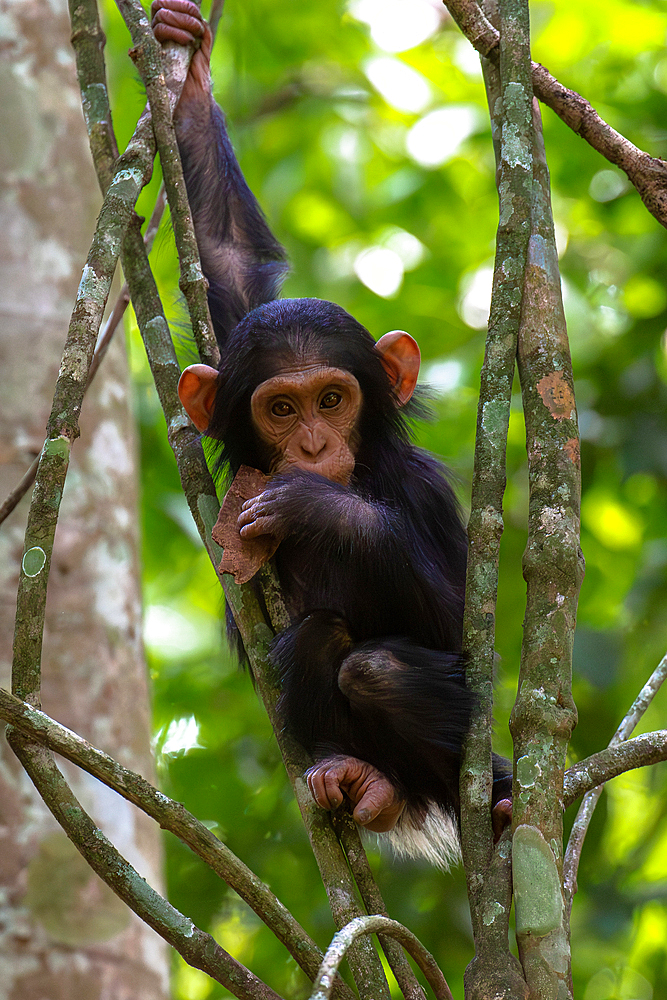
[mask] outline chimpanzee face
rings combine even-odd
[[[292,371],[286,370],[260,384],[252,395],[251,404],[252,421],[256,432],[269,453],[269,471],[273,474],[296,467],[344,484],[348,482],[355,465],[355,454],[358,444],[355,433],[362,399],[358,381],[350,372],[314,363]]]

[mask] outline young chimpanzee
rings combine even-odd
[[[474,700],[467,689],[460,647],[466,564],[466,534],[442,465],[409,443],[403,407],[411,399],[419,369],[419,348],[409,335],[396,330],[377,341],[337,304],[313,299],[277,299],[287,260],[242,175],[226,132],[223,115],[212,99],[209,72],[211,35],[196,6],[188,0],[153,0],[153,28],[159,41],[199,42],[174,119],[204,272],[209,282],[209,306],[222,357],[219,372],[202,364],[185,369],[179,387],[180,398],[197,428],[221,443],[222,462],[234,475],[244,464],[271,476],[263,492],[245,503],[237,522],[242,540],[271,535],[279,544],[275,561],[293,625],[277,637],[272,650],[282,678],[281,708],[288,728],[317,761],[307,778],[313,796],[322,808],[333,809],[348,796],[358,823],[372,831],[389,833],[398,851],[423,854],[444,865],[458,849],[460,755]],[[493,823],[497,833],[511,813],[508,762],[494,758]]]

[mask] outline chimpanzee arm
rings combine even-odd
[[[349,488],[318,475],[297,469],[292,472],[274,477],[260,495],[244,503],[238,522],[241,536],[246,539],[269,533],[282,540],[290,536],[299,541],[317,543],[318,548],[350,549],[363,542],[365,552],[377,555],[377,548],[385,542],[395,542],[401,516],[382,503],[365,499]]]
[[[188,0],[155,0],[152,6],[154,31],[159,40],[180,42],[201,37],[201,45],[194,55],[185,87],[174,116],[177,137],[203,270],[209,282],[209,304],[216,335],[221,346],[229,332],[248,311],[277,297],[287,268],[285,251],[272,234],[257,201],[245,182],[226,131],[224,116],[211,95],[209,64],[211,45],[211,34],[196,5]]]

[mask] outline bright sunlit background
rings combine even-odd
[[[216,97],[225,108],[242,167],[293,263],[285,294],[319,296],[341,302],[377,337],[390,329],[408,329],[421,343],[435,420],[416,429],[419,442],[446,459],[465,509],[469,501],[478,381],[490,297],[497,210],[492,145],[478,58],[439,3],[428,0],[354,0],[348,4],[227,0],[212,63]],[[602,748],[667,646],[667,420],[667,249],[664,231],[645,209],[627,179],[544,109],[544,127],[583,441],[582,543],[587,562],[574,657],[579,723],[571,746],[574,760]],[[221,643],[221,599],[217,583],[195,538],[135,328],[131,340],[142,450],[146,641],[154,685],[155,739],[162,786],[215,830],[272,888],[323,947],[333,933],[328,908],[268,726],[252,689]],[[664,765],[616,779],[602,798],[585,845],[572,933],[575,995],[585,1000],[659,1000],[667,996],[667,777]],[[562,83],[584,94],[614,127],[655,156],[667,156],[667,9],[663,0],[562,0],[532,4],[533,53]],[[181,843],[167,839],[169,898],[284,996],[306,997],[305,978],[254,916]],[[418,863],[396,862],[372,849],[371,858],[391,914],[411,927],[438,959],[457,998],[472,947],[462,872],[444,876]],[[515,695],[525,594],[521,571],[528,503],[523,419],[518,389],[512,406],[497,635],[497,750],[511,754],[506,722]],[[109,1],[106,22],[115,125],[122,144],[127,141],[145,99],[126,54],[130,39]],[[151,257],[184,359],[190,358],[171,234],[164,224]],[[216,1000],[227,993],[178,959],[173,986],[177,1000]],[[663,693],[642,723],[642,730],[661,727],[667,710]],[[140,211],[149,216],[159,177],[141,198]]]

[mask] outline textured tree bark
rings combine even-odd
[[[525,418],[530,492],[528,538],[523,560],[527,597],[518,692],[510,723],[514,744],[514,797],[513,880],[518,949],[532,1000],[566,1000],[571,997],[569,927],[563,903],[562,874],[562,822],[563,776],[568,743],[577,718],[571,687],[571,661],[578,597],[584,566],[579,541],[580,485],[580,451],[572,368],[562,302],[550,200],[549,178],[543,143],[538,102],[534,102],[535,132],[532,230],[524,291],[518,362]]]
[[[58,9],[42,0],[29,0],[4,12],[12,34],[6,32],[0,71],[3,144],[0,153],[0,306],[3,316],[0,357],[3,380],[0,413],[0,499],[10,492],[40,449],[73,301],[100,201],[89,153],[69,39],[70,29],[66,6]],[[137,560],[136,462],[123,341],[117,337],[86,400],[81,423],[82,436],[75,446],[52,559],[43,659],[43,706],[52,715],[151,780],[148,695],[141,640],[141,608]],[[0,953],[0,981],[7,998],[113,998],[131,995],[157,1000],[168,994],[166,949],[156,934],[131,914],[88,867],[54,821],[3,739],[0,746],[0,906],[5,927]],[[159,833],[150,820],[85,773],[63,765],[76,794],[115,843],[151,883],[159,887],[161,863]],[[24,498],[0,531],[0,685],[8,687],[16,587],[29,497]]]
[[[531,97],[528,6],[521,0],[500,0],[498,18],[502,29],[499,67],[483,61],[497,167],[499,210],[492,302],[480,389],[469,536],[464,643],[469,656],[467,669],[468,681],[480,698],[476,723],[469,734],[461,777],[462,819],[462,845],[476,953],[465,973],[465,1000],[524,1000],[528,991],[519,966],[509,949],[508,934],[511,901],[511,842],[508,830],[494,848],[491,831],[491,748],[494,639],[500,541],[503,529],[503,499],[506,482],[506,446],[530,232],[533,168],[532,160],[533,132]]]

